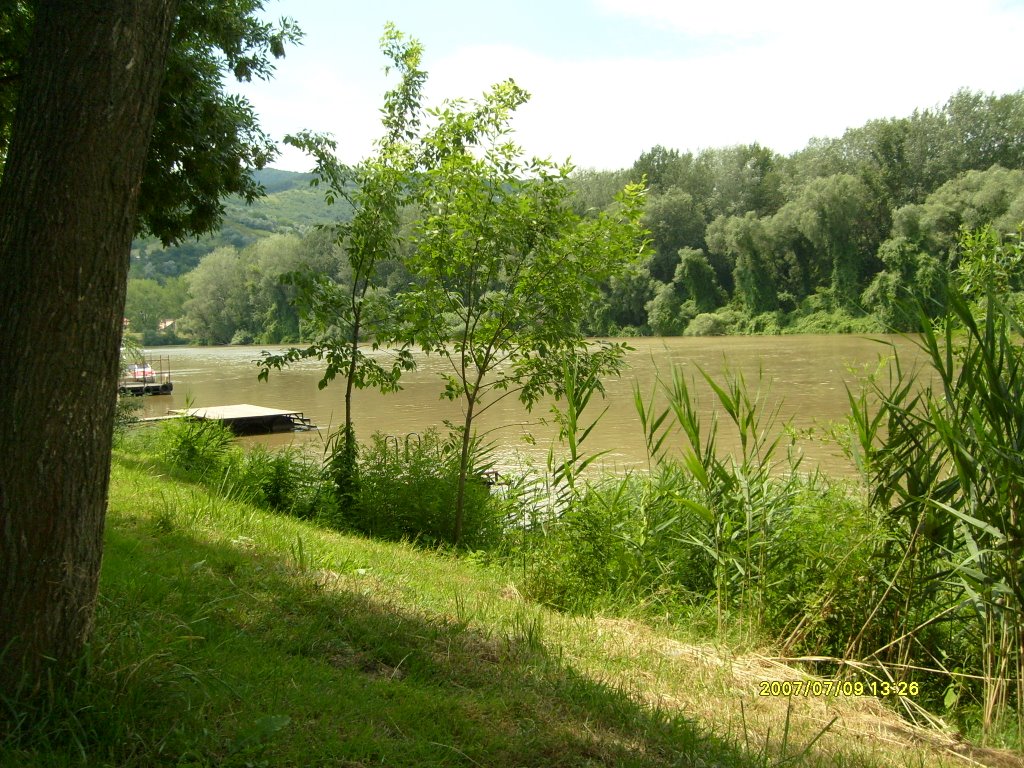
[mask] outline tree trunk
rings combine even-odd
[[[462,441],[460,461],[460,468],[457,487],[456,512],[453,536],[453,544],[457,546],[461,543],[465,514],[465,493],[468,476],[470,469],[470,448],[472,437],[472,425],[474,413],[475,396],[467,397],[467,404],[462,436]]]
[[[0,190],[0,432],[0,691],[28,696],[52,675],[57,683],[74,667],[91,628],[101,557],[120,344],[130,245],[136,226],[136,206],[177,6],[176,0],[44,0],[38,3],[33,42],[21,72],[21,90]]]

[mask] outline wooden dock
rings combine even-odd
[[[244,435],[314,430],[318,429],[302,412],[291,410],[271,408],[247,404],[235,404],[222,406],[169,410],[168,414],[202,420],[217,420],[237,434]]]

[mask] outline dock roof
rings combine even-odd
[[[298,416],[301,412],[294,410],[285,410],[247,404],[230,405],[199,408],[178,409],[170,412],[179,415],[184,415],[199,419],[230,420],[279,416]]]

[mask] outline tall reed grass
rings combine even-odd
[[[918,344],[926,356],[927,369],[913,374],[896,365],[888,387],[874,385],[870,395],[852,400],[857,445],[876,506],[887,513],[903,537],[900,588],[907,592],[907,603],[922,600],[934,606],[933,616],[902,617],[896,627],[904,664],[922,628],[938,623],[952,625],[968,639],[957,658],[931,658],[929,667],[952,672],[946,700],[978,708],[983,737],[989,738],[1015,721],[1018,743],[1024,743],[1021,682],[1024,677],[1024,587],[1021,583],[1024,554],[1021,514],[1024,509],[1024,337],[1019,319],[1006,301],[991,290],[974,306],[963,292],[950,291],[949,313],[934,326],[927,324]]]
[[[895,357],[888,379],[876,377],[851,394],[849,456],[862,471],[863,485],[832,482],[816,472],[803,472],[794,436],[760,387],[728,373],[720,381],[699,371],[714,400],[709,410],[699,400],[693,380],[678,366],[646,396],[636,389],[633,400],[649,453],[648,471],[583,480],[569,468],[589,463],[583,445],[594,424],[583,415],[589,396],[565,404],[560,422],[568,456],[548,462],[548,480],[560,504],[505,540],[524,594],[564,610],[644,615],[702,626],[717,636],[774,644],[783,655],[804,658],[820,671],[881,684],[916,683],[917,698],[900,700],[908,713],[928,719],[926,711],[943,712],[969,730],[976,726],[985,740],[1020,744],[1022,648],[1024,644],[1020,571],[1024,563],[1020,518],[1024,481],[1024,360],[1020,327],[1011,312],[993,296],[980,309],[952,292],[948,317],[920,338],[928,365],[910,371]],[[722,448],[726,429],[739,449],[731,453]],[[565,392],[588,393],[578,381]]]
[[[727,376],[722,384],[701,373],[715,399],[716,415],[708,420],[681,367],[647,397],[635,390],[633,399],[649,451],[649,471],[561,484],[556,516],[537,515],[528,530],[508,540],[522,566],[522,589],[537,599],[569,610],[639,612],[703,621],[710,613],[713,633],[745,631],[750,639],[768,634],[783,638],[787,647],[837,647],[835,623],[851,628],[867,603],[862,585],[871,578],[870,558],[882,531],[876,518],[818,475],[802,473],[791,435],[777,419],[778,406],[766,407],[767,395],[751,392],[742,376]],[[594,423],[582,416],[590,397],[572,401],[573,393],[588,390],[569,384],[562,425],[587,424],[587,428],[566,441],[570,449],[563,463],[548,461],[549,483],[558,486],[566,466],[584,465],[591,459],[581,449]],[[719,436],[723,424],[734,431],[741,450],[735,457],[721,450]]]

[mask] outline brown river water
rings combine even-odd
[[[904,362],[920,359],[915,346],[906,338],[890,336],[809,335],[805,336],[747,337],[642,338],[626,340],[635,349],[627,354],[628,367],[619,378],[605,380],[606,400],[595,396],[582,420],[585,424],[608,408],[584,446],[585,453],[606,452],[600,462],[611,471],[648,466],[645,438],[633,403],[633,388],[637,382],[646,400],[656,386],[656,377],[670,378],[672,365],[681,365],[688,378],[697,377],[695,389],[706,423],[717,403],[698,372],[698,367],[717,378],[727,369],[744,375],[753,392],[760,378],[766,404],[779,407],[779,418],[800,431],[845,418],[849,410],[846,386],[856,388],[859,377],[877,369],[880,360],[891,357],[893,343]],[[317,389],[323,364],[307,360],[286,370],[271,372],[268,382],[259,382],[255,363],[262,350],[281,347],[234,346],[230,347],[166,347],[147,350],[148,360],[167,359],[175,385],[171,395],[145,397],[142,416],[159,416],[174,408],[218,406],[243,403],[300,411],[320,427],[320,431],[242,438],[274,445],[303,444],[321,445],[326,433],[344,420],[344,381],[337,380],[323,390]],[[438,358],[417,354],[418,369],[403,376],[403,391],[385,396],[369,389],[356,393],[354,405],[356,434],[365,441],[376,431],[401,436],[443,426],[444,419],[461,423],[462,405],[439,398],[443,387],[439,374],[447,363]],[[496,429],[489,435],[498,445],[499,466],[516,465],[518,455],[542,464],[558,431],[550,423],[549,403],[539,404],[530,415],[513,396],[494,406],[478,420],[478,431]],[[836,446],[821,440],[799,440],[806,469],[816,466],[833,475],[849,475],[853,469]],[[719,445],[726,450],[737,450],[739,443],[724,413],[719,412]],[[678,434],[665,444],[675,451],[683,442]]]

